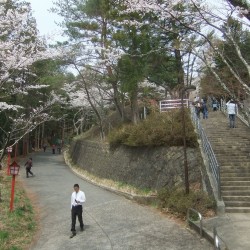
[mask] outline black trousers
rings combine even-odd
[[[84,226],[82,216],[83,208],[82,210],[82,205],[80,205],[72,207],[71,212],[72,225],[71,226],[71,231],[73,232],[77,231],[75,229],[76,222],[76,218],[77,216],[80,224],[80,228],[83,229]]]
[[[30,173],[33,177],[33,173],[31,172],[31,168],[27,168],[26,166],[26,175],[28,178],[29,174]]]

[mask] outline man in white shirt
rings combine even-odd
[[[227,107],[227,112],[229,116],[229,126],[230,128],[234,128],[236,127],[235,123],[236,115],[238,111],[238,108],[236,103],[232,100],[228,101],[226,105]]]
[[[76,218],[77,216],[80,224],[81,231],[85,230],[84,229],[84,226],[82,217],[83,207],[83,203],[87,200],[83,191],[79,190],[79,186],[80,185],[76,184],[74,186],[74,191],[71,196],[71,215],[72,223],[71,227],[72,235],[69,237],[71,238],[75,236],[76,235],[76,231],[75,227],[76,223]]]

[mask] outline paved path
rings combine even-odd
[[[29,178],[25,178],[24,168],[20,171],[27,188],[37,196],[37,205],[40,211],[41,227],[41,231],[38,240],[31,249],[34,250],[67,250],[71,249],[78,250],[108,250],[112,249],[121,250],[183,250],[181,249],[190,250],[209,250],[213,247],[204,239],[201,240],[197,234],[177,224],[154,209],[140,205],[89,183],[74,175],[64,162],[62,155],[52,155],[51,152],[40,152],[32,155],[33,159],[33,166],[32,170],[36,176]],[[77,235],[72,239],[69,238],[71,221],[70,216],[70,197],[75,183],[79,184],[81,189],[85,192],[87,200],[84,209],[83,217],[86,229],[83,233],[79,231],[79,224],[77,221]]]

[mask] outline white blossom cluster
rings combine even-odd
[[[8,81],[11,77],[12,71],[28,71],[29,66],[33,64],[35,61],[53,57],[55,54],[50,50],[46,49],[46,46],[42,40],[38,37],[38,33],[35,20],[31,15],[31,11],[29,3],[20,8],[12,9],[5,9],[3,4],[0,8],[0,59],[1,63],[0,68],[0,83]],[[18,78],[14,80],[18,81]]]
[[[19,105],[12,105],[13,101],[9,103],[8,102],[12,97],[16,99],[21,100],[24,95],[29,96],[31,90],[37,94],[37,98],[40,94],[39,91],[49,86],[25,81],[31,76],[36,76],[31,70],[31,67],[34,62],[58,56],[58,53],[48,49],[43,39],[38,36],[35,19],[32,17],[31,12],[30,4],[26,2],[18,2],[18,0],[12,0],[11,6],[9,2],[0,4],[0,91],[0,113],[5,113],[5,116],[11,121],[7,132],[2,126],[0,129],[5,134],[11,133],[10,139],[16,141],[20,140],[23,136],[33,130],[40,124],[52,118],[49,111],[53,104],[62,100],[53,92],[46,98],[46,102],[40,102],[34,99],[34,106],[25,108]],[[3,143],[4,138],[1,138],[1,143]],[[4,143],[8,144],[8,140]],[[0,153],[3,151],[0,148]]]

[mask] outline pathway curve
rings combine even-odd
[[[185,228],[167,218],[155,209],[137,204],[125,198],[91,184],[73,174],[69,168],[64,162],[62,155],[54,155],[49,152],[40,152],[32,155],[34,167],[32,169],[36,176],[29,178],[25,178],[25,172],[23,167],[21,171],[21,175],[26,186],[33,194],[37,196],[37,205],[40,211],[41,231],[38,240],[31,249],[34,250],[109,250],[113,249],[120,250],[190,250],[211,250],[212,246],[205,240],[200,238],[196,233]],[[83,232],[79,232],[79,224],[77,220],[77,234],[75,238],[70,239],[70,197],[75,183],[79,184],[81,189],[85,192],[87,200],[84,207],[83,218],[86,230]]]

